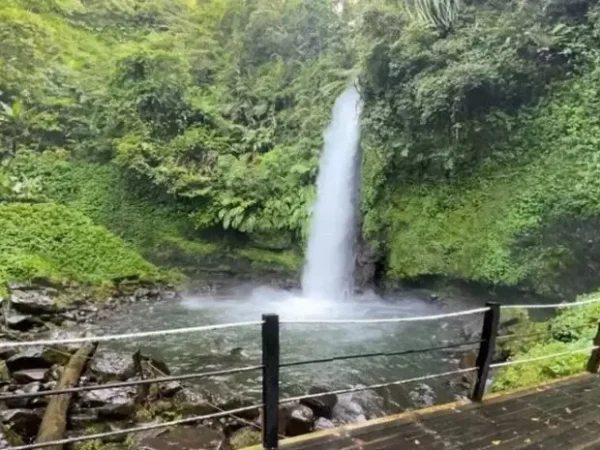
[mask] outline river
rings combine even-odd
[[[263,313],[277,313],[283,320],[388,318],[438,314],[480,307],[486,302],[477,296],[464,296],[441,301],[432,301],[428,292],[407,290],[380,297],[374,294],[365,294],[333,304],[303,299],[295,292],[243,285],[226,289],[218,295],[189,295],[181,301],[132,305],[127,316],[114,318],[99,324],[97,331],[115,333],[198,326],[202,325],[259,320]],[[389,352],[443,345],[450,342],[465,342],[464,329],[480,330],[482,314],[426,322],[362,324],[281,324],[281,362],[285,362],[362,353]],[[459,352],[438,351],[429,353],[390,357],[382,356],[281,369],[281,397],[303,394],[311,386],[323,386],[334,389],[387,382],[457,369]],[[220,370],[261,363],[260,326],[159,337],[111,344],[119,349],[134,350],[141,349],[146,354],[166,362],[175,374]],[[224,394],[231,391],[260,399],[261,372],[250,372],[195,381],[204,388]],[[407,394],[416,384],[411,384],[385,392],[385,396],[392,400],[389,411],[408,406]],[[426,381],[436,391],[436,402],[452,401],[458,392],[449,388],[448,379]],[[520,299],[515,298],[507,301],[512,303]]]

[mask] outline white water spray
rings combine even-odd
[[[333,110],[332,120],[324,135],[325,144],[321,157],[317,183],[317,199],[313,208],[309,240],[307,251],[307,262],[304,269],[302,282],[303,296],[313,299],[334,300],[351,295],[353,289],[354,243],[356,223],[356,198],[358,178],[361,104],[359,94],[355,88],[351,86],[336,100]]]

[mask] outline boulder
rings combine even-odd
[[[214,413],[219,411],[212,402],[212,401],[204,396],[186,389],[176,393],[173,399],[178,406],[178,410],[185,416],[190,415],[205,415]]]
[[[17,353],[17,350],[13,348],[9,348],[5,347],[4,348],[0,348],[0,360],[5,360],[13,356]]]
[[[24,445],[23,439],[17,434],[7,426],[0,424],[0,450],[9,450],[14,447]]]
[[[13,313],[9,313],[6,319],[6,325],[11,329],[24,332],[36,328],[45,326],[44,322],[37,318],[29,315],[25,315]]]
[[[315,421],[314,428],[315,431],[330,429],[335,427],[335,424],[330,420],[323,417],[320,417]]]
[[[46,290],[16,290],[12,291],[10,303],[13,309],[24,314],[31,314],[35,315],[49,313],[56,313],[60,311],[60,309],[55,303]]]
[[[384,416],[386,415],[385,400],[384,398],[373,391],[366,390],[343,395],[344,399],[361,407],[367,419],[371,419]],[[362,385],[357,385],[356,388],[366,387]]]
[[[332,411],[332,422],[337,425],[342,425],[365,422],[367,420],[365,411],[362,406],[352,399],[352,395],[343,395],[338,398],[338,401]]]
[[[99,416],[97,411],[93,409],[82,409],[78,408],[77,410],[71,411],[67,418],[68,422],[69,429],[76,430],[84,430],[90,427],[95,425],[99,420]]]
[[[220,431],[201,426],[195,427],[189,427],[173,429],[158,436],[145,438],[140,441],[139,448],[149,448],[157,450],[219,450],[225,447],[226,436]]]
[[[22,384],[26,384],[34,382],[40,382],[44,381],[48,372],[48,369],[24,369],[12,373],[12,377],[17,383]]]
[[[330,394],[319,397],[301,400],[300,403],[310,408],[316,416],[331,419],[333,410],[338,400],[336,395]],[[308,392],[308,394],[315,394],[327,392],[331,390],[323,387],[311,387]]]
[[[355,263],[355,269],[354,273],[356,286],[363,288],[376,283],[377,267],[380,257],[367,242],[360,236],[357,239]]]
[[[14,372],[27,369],[36,369],[49,368],[52,364],[44,359],[43,354],[43,347],[28,347],[12,356],[5,362],[11,372]]]
[[[89,372],[93,377],[102,382],[119,380],[123,381],[135,375],[135,368],[133,359],[131,355],[120,353],[105,349],[101,349],[95,354],[93,359],[89,365]]]
[[[113,388],[89,391],[86,391],[80,394],[81,403],[85,406],[95,408],[100,418],[107,418],[122,419],[127,418],[133,415],[135,411],[134,397],[136,393],[135,387],[127,387],[125,388]]]
[[[309,433],[313,430],[315,417],[312,409],[304,405],[299,404],[293,405],[288,414],[285,426],[285,436],[297,436]]]
[[[250,447],[255,445],[259,445],[262,441],[262,435],[261,431],[251,427],[245,427],[236,431],[231,435],[229,439],[230,447],[234,450]]]
[[[201,402],[213,405],[213,411],[224,411],[246,407],[255,404],[252,398],[245,397],[241,395],[236,391],[232,390],[228,390],[219,392],[211,392],[205,389],[195,388],[193,393],[192,391],[186,389],[177,394],[179,397],[188,397],[194,401],[201,398]],[[254,420],[259,417],[260,411],[257,409],[235,414],[240,418],[248,420]]]
[[[159,391],[161,396],[169,398],[174,396],[176,394],[181,390],[183,389],[182,385],[178,382],[176,381],[173,381],[169,382],[160,384]]]
[[[28,437],[36,435],[42,419],[42,410],[30,409],[9,409],[7,410],[0,411],[0,422],[10,427],[10,429],[23,437]]]
[[[52,351],[57,354],[55,358],[57,358],[54,362],[59,364],[68,362],[70,356],[76,352],[84,344],[73,343],[75,344],[63,344],[48,346],[47,345],[46,350],[50,356]],[[88,333],[83,332],[61,329],[58,330],[53,330],[43,334],[42,339],[54,341],[72,339],[84,338]]]
[[[41,407],[46,405],[49,398],[45,396],[43,397],[21,398],[6,400],[5,401],[6,406],[10,408],[32,408]],[[11,394],[25,394],[36,393],[44,389],[42,384],[38,382],[32,382],[23,386],[19,386],[19,388],[11,392]]]
[[[420,408],[428,407],[434,405],[436,396],[434,391],[428,384],[422,383],[417,385],[414,389],[409,392],[409,396],[415,407]]]

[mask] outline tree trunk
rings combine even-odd
[[[43,443],[62,439],[66,428],[67,418],[67,414],[70,404],[72,394],[60,394],[51,396],[43,417],[38,433],[36,443]],[[90,355],[94,352],[97,345],[96,343],[91,343],[86,345],[78,350],[70,359],[63,372],[56,389],[64,389],[76,386]],[[63,445],[56,445],[45,448],[49,450],[62,450]]]

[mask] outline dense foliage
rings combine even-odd
[[[10,281],[20,280],[27,281],[41,278],[51,282],[75,281],[96,284],[109,283],[117,279],[133,278],[138,279],[155,279],[160,277],[159,271],[104,228],[93,224],[89,219],[80,213],[55,204],[37,204],[13,203],[0,206],[0,284]]]
[[[493,390],[499,391],[538,384],[545,381],[578,373],[584,370],[589,357],[593,339],[597,332],[600,313],[600,303],[593,303],[583,307],[567,308],[560,311],[556,317],[550,320],[536,321],[531,320],[527,315],[519,317],[520,321],[510,332],[520,336],[509,340],[500,339],[498,351],[514,361],[540,358],[530,363],[513,365],[500,369],[494,378]],[[584,300],[596,301],[600,300],[598,293],[581,298]],[[553,354],[561,355],[554,358],[547,358]]]
[[[596,146],[600,138],[598,99],[600,8],[595,0],[375,0],[367,2],[318,0],[5,0],[0,9],[0,195],[6,201],[57,202],[75,208],[129,242],[146,257],[159,264],[236,272],[256,269],[295,272],[300,265],[321,140],[334,97],[349,83],[357,82],[364,102],[362,203],[364,236],[379,253],[389,279],[435,275],[529,288],[547,294],[568,296],[598,288],[595,272],[600,263],[595,241],[599,216]]]

